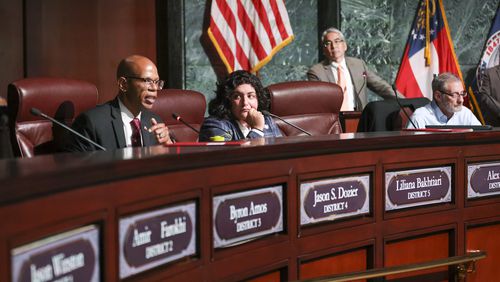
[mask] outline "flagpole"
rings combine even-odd
[[[431,61],[430,50],[430,24],[429,5],[429,0],[426,0],[425,19],[426,22],[425,27],[426,36],[425,51],[424,50],[425,56],[425,64],[426,66],[430,66]]]

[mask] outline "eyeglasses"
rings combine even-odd
[[[165,82],[164,80],[154,80],[150,78],[134,77],[130,77],[131,76],[127,77],[124,78],[128,79],[133,79],[140,80],[144,82],[149,86],[147,87],[152,87],[156,85],[159,90],[163,89]]]
[[[336,39],[333,41],[328,40],[324,42],[323,43],[323,47],[328,47],[332,45],[339,45],[343,43],[345,41],[341,39]]]
[[[456,98],[458,98],[458,96],[462,96],[460,97],[465,98],[467,96],[467,92],[466,91],[460,92],[456,92],[450,93],[440,90],[439,91],[440,93]]]

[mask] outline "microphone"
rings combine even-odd
[[[355,93],[357,99],[359,99],[359,95],[365,86],[366,86],[367,74],[366,70],[362,72],[363,79],[363,83],[358,92],[357,90],[357,93]],[[354,110],[358,110],[355,106],[354,109]]]
[[[175,113],[172,113],[172,117],[176,120],[182,123],[194,131],[198,134],[200,133],[199,130],[196,129],[185,121],[184,122],[183,118]]]
[[[399,107],[403,112],[415,129],[419,129],[417,127],[411,119],[410,117],[403,107],[400,101],[397,92],[398,94],[396,87],[394,83],[393,85],[391,85],[393,90],[395,94],[396,100]]]
[[[263,110],[260,112],[264,115],[267,115],[278,119],[282,121],[286,124],[293,127],[294,128],[304,133],[309,136],[312,136],[312,134],[298,126],[295,125],[276,115],[273,114],[265,110]]]
[[[47,119],[60,126],[67,130],[73,134],[90,143],[100,149],[104,151],[106,151],[106,149],[92,140],[82,135],[76,131],[66,125],[47,115],[36,108],[31,108],[30,113],[36,116],[39,116],[46,119]]]

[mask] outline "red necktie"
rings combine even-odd
[[[142,146],[141,142],[140,125],[140,121],[138,118],[134,118],[131,122],[132,133],[131,138],[131,143],[133,147],[140,147]]]

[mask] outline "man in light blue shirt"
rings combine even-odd
[[[407,125],[407,128],[426,128],[427,125],[482,125],[479,121],[469,109],[463,106],[464,97],[468,96],[460,79],[452,73],[443,73],[435,77],[432,83],[433,97],[433,101],[424,107],[416,109]]]

